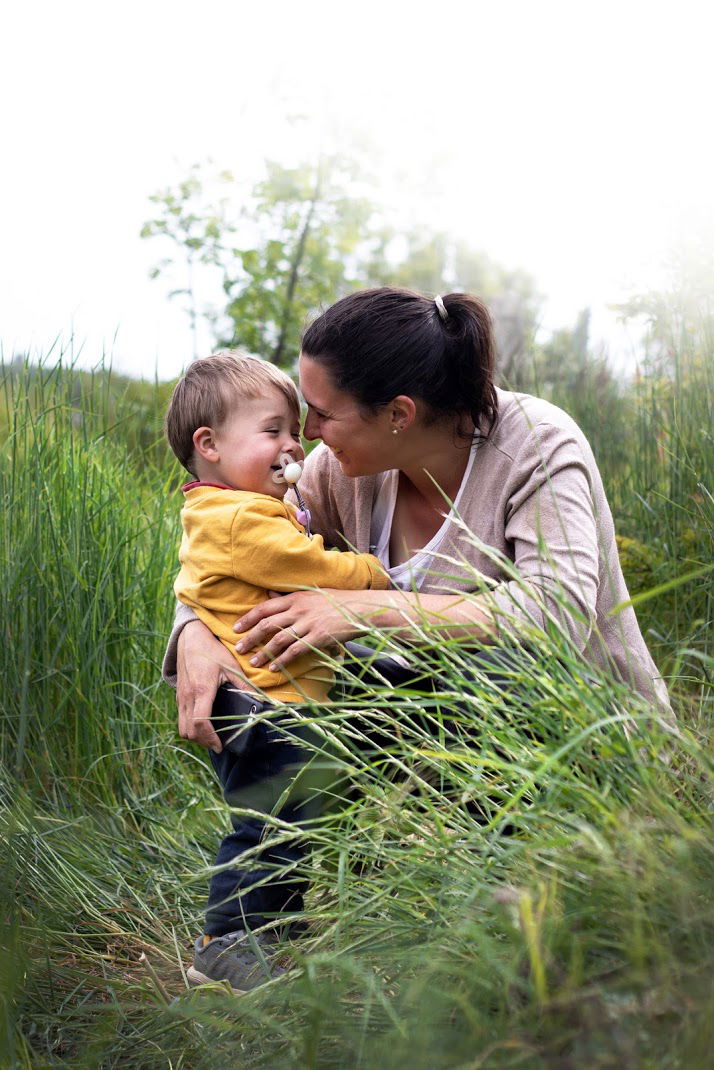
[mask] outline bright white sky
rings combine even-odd
[[[184,177],[190,164],[206,158],[256,178],[264,155],[288,161],[315,153],[355,127],[370,132],[382,159],[385,197],[399,223],[411,218],[454,231],[508,266],[530,269],[547,298],[544,328],[572,323],[580,307],[593,307],[595,334],[607,339],[615,362],[624,362],[629,342],[605,307],[653,281],[671,240],[712,215],[713,157],[710,3],[612,1],[427,3],[411,0],[248,2],[241,0],[126,0],[121,4],[22,0],[0,17],[0,146],[0,332],[5,358],[19,351],[45,352],[57,334],[83,344],[82,363],[90,367],[106,348],[120,370],[166,378],[176,375],[192,354],[187,319],[147,271],[161,251],[137,236],[150,211],[149,194]],[[300,112],[307,120],[291,126],[285,117]]]

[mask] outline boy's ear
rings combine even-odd
[[[219,456],[215,440],[214,432],[212,428],[205,426],[201,426],[195,431],[192,438],[196,455],[207,461],[215,463],[219,460]]]

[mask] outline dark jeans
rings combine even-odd
[[[218,936],[242,928],[257,928],[274,917],[302,910],[306,882],[298,870],[307,846],[304,839],[270,837],[261,849],[267,823],[259,817],[232,814],[233,831],[223,838],[216,857],[217,872],[211,877],[206,915],[205,933]],[[314,747],[306,748],[305,731],[288,716],[256,704],[257,718],[233,751],[225,748],[218,756],[211,751],[211,759],[228,805],[274,815],[292,827],[303,827],[318,815],[321,810],[319,793],[309,781],[300,789],[300,781],[308,756],[314,755]],[[366,701],[373,687],[413,687],[422,692],[439,691],[439,678],[400,665],[391,658],[376,656],[372,649],[350,642],[351,668],[357,679],[347,687],[354,695],[364,693]],[[486,673],[496,692],[508,687],[508,658],[503,651],[480,651],[474,653],[474,666]],[[214,708],[214,724],[218,710],[225,715],[231,704],[230,688],[220,688]],[[365,745],[376,751],[390,742],[377,731],[366,738]]]
[[[261,848],[261,842],[266,838],[267,820],[235,812],[231,816],[233,831],[222,839],[215,862],[217,869],[210,881],[205,930],[208,935],[221,935],[242,928],[257,928],[274,916],[302,909],[305,881],[295,871],[304,853],[305,843],[288,836],[284,842],[268,842]],[[275,814],[278,821],[300,828],[319,812],[319,798],[307,787],[301,791],[300,780],[310,753],[304,746],[303,729],[295,725],[289,715],[281,715],[267,704],[253,703],[256,718],[235,749],[224,748],[220,754],[210,753],[212,763],[221,785],[225,801],[237,810],[246,809],[266,815]],[[224,685],[218,692],[212,719],[223,741],[225,733],[219,729],[216,716],[217,706],[226,716],[234,692]]]

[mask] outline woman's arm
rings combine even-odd
[[[162,664],[162,676],[165,682],[176,690],[177,684],[178,660],[178,641],[185,626],[189,623],[198,619],[193,610],[187,605],[177,602],[172,629],[167,644]]]
[[[178,730],[181,737],[196,742],[219,753],[222,748],[218,737],[211,726],[210,715],[216,692],[221,683],[228,682],[240,689],[243,685],[240,679],[229,679],[223,669],[226,658],[225,648],[188,606],[178,603],[172,629],[163,661],[162,676],[169,685],[175,688],[178,711]]]
[[[482,596],[423,594],[393,590],[358,591],[326,590],[317,592],[297,592],[274,598],[254,608],[236,622],[235,630],[241,634],[236,646],[241,654],[256,649],[250,663],[260,666],[270,662],[270,668],[278,670],[309,649],[327,649],[337,643],[353,639],[376,627],[398,633],[407,642],[419,642],[423,626],[442,629],[444,638],[457,638],[484,644],[492,641],[496,633],[495,622]]]

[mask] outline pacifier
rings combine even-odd
[[[280,469],[273,473],[273,481],[279,484],[284,482],[292,485],[296,484],[302,474],[303,463],[295,460],[292,456],[286,453],[281,453],[279,459]]]
[[[277,483],[286,483],[292,486],[298,501],[299,508],[296,514],[297,521],[304,526],[308,537],[311,537],[310,525],[311,515],[297,486],[303,470],[303,462],[295,460],[291,455],[282,452],[279,459],[281,469],[273,474],[273,481]]]

